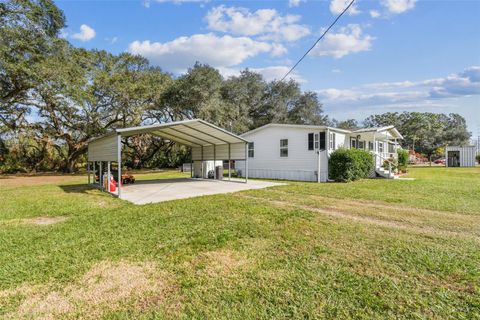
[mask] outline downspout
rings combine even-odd
[[[330,146],[330,130],[331,129],[327,128],[327,145],[326,149],[327,151],[327,155],[329,154]]]
[[[318,156],[317,165],[317,183],[320,183],[321,181],[321,174],[320,176],[321,172],[321,150],[318,150],[317,152]]]
[[[328,164],[330,144],[330,130],[327,126],[327,144],[325,152],[326,152],[327,162],[327,178],[327,182],[329,178],[328,174],[329,170]],[[320,176],[320,171],[318,175]],[[320,160],[319,161],[320,163]]]
[[[248,143],[249,142],[245,143],[245,183],[248,183]]]

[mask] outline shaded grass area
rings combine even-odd
[[[168,276],[170,298],[160,298],[153,292],[142,291],[141,298],[155,303],[139,303],[139,297],[133,295],[109,304],[84,305],[56,314],[57,318],[89,318],[85,311],[108,318],[310,318],[480,318],[480,168],[413,168],[410,174],[416,181],[368,180],[345,184],[290,183],[286,186],[137,206],[84,186],[84,177],[69,177],[68,181],[22,186],[10,179],[0,180],[0,266],[0,316],[18,317],[26,302],[40,292],[55,292],[65,298],[73,295],[67,289],[81,287],[87,276],[100,265],[146,265],[157,270],[157,274]],[[38,216],[64,216],[69,218],[56,224],[41,226],[16,222]],[[136,176],[145,179],[182,177],[178,172],[165,172]],[[45,316],[44,310],[32,308],[36,316]],[[132,276],[129,281],[148,281]],[[167,301],[175,301],[174,308]]]

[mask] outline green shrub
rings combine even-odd
[[[476,157],[477,162],[480,164],[480,154],[477,154]]]
[[[358,149],[351,149],[339,148],[330,155],[329,164],[329,178],[339,182],[347,182],[370,177],[370,173],[374,168],[374,163],[373,156],[370,152]]]
[[[407,167],[409,163],[409,153],[407,150],[403,149],[399,149],[397,150],[398,160],[398,170],[404,173],[408,172],[407,171]]]
[[[409,159],[409,153],[407,150],[403,149],[399,149],[397,150],[398,158],[398,165],[401,166],[407,166]]]

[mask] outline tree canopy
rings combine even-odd
[[[401,143],[403,147],[413,149],[417,152],[422,153],[428,156],[434,154],[437,149],[446,145],[462,145],[467,144],[471,135],[467,128],[466,121],[461,115],[453,113],[447,115],[427,112],[404,112],[400,113],[396,112],[389,112],[382,114],[369,116],[364,122],[364,126],[371,127],[393,125],[399,130],[404,137],[404,139]]]
[[[70,172],[76,170],[78,163],[83,162],[89,140],[116,128],[195,118],[201,118],[238,133],[244,132],[273,121],[278,122],[322,124],[328,120],[315,93],[301,91],[297,82],[267,82],[258,74],[245,69],[237,76],[226,79],[215,69],[207,65],[197,63],[184,74],[176,78],[151,65],[145,58],[126,53],[116,55],[100,50],[87,50],[73,47],[66,40],[59,37],[59,32],[65,25],[64,15],[51,0],[14,0],[0,3],[0,125],[1,149],[0,164],[4,171],[29,170],[59,170]],[[173,165],[185,160],[186,152],[184,147],[175,146],[156,137],[142,135],[125,140],[127,158],[126,162],[133,166],[152,166]]]
[[[235,76],[224,78],[219,71],[208,65],[197,63],[182,75],[175,77],[150,64],[145,58],[128,53],[114,54],[101,50],[87,50],[74,47],[58,35],[65,24],[63,12],[56,7],[52,0],[11,0],[0,3],[0,172],[13,172],[21,170],[61,170],[67,172],[73,172],[84,162],[88,141],[116,128],[197,118],[201,118],[239,134],[271,122],[296,124],[333,125],[348,129],[358,128],[358,122],[352,119],[340,122],[327,118],[315,91],[302,91],[297,81],[267,81],[259,74],[246,69]],[[464,119],[459,114],[407,113],[387,113],[369,117],[364,121],[367,126],[388,125],[395,124],[405,137],[404,146],[415,146],[416,151],[427,153],[447,143],[456,144],[465,142],[469,138]],[[174,166],[186,160],[188,153],[186,149],[154,136],[142,135],[126,139],[126,163],[133,167]]]

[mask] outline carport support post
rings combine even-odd
[[[119,133],[117,136],[117,155],[118,175],[118,197],[121,198],[122,178],[122,174],[121,170],[122,166],[121,156],[122,148],[121,136]]]
[[[230,181],[231,179],[231,145],[229,142],[228,147],[228,177]]]
[[[95,184],[96,172],[96,161],[93,161],[93,184]]]
[[[190,166],[190,170],[191,178],[193,178],[193,162],[194,164],[193,157],[193,151],[192,153],[193,148],[191,146],[190,148],[190,155],[191,159]]]
[[[216,146],[215,144],[213,145],[214,151],[214,180],[216,180],[217,179],[216,174]]]
[[[103,190],[103,178],[102,161],[100,161],[99,166],[99,172],[100,170],[99,177],[99,185],[101,190]]]
[[[111,162],[109,160],[107,163],[107,184],[106,189],[107,187],[107,192],[110,192],[110,166]]]
[[[204,159],[203,144],[201,147],[201,178],[203,179],[205,178],[204,173]]]
[[[89,186],[91,181],[90,176],[90,163],[87,159],[87,172],[88,180],[88,184]]]

